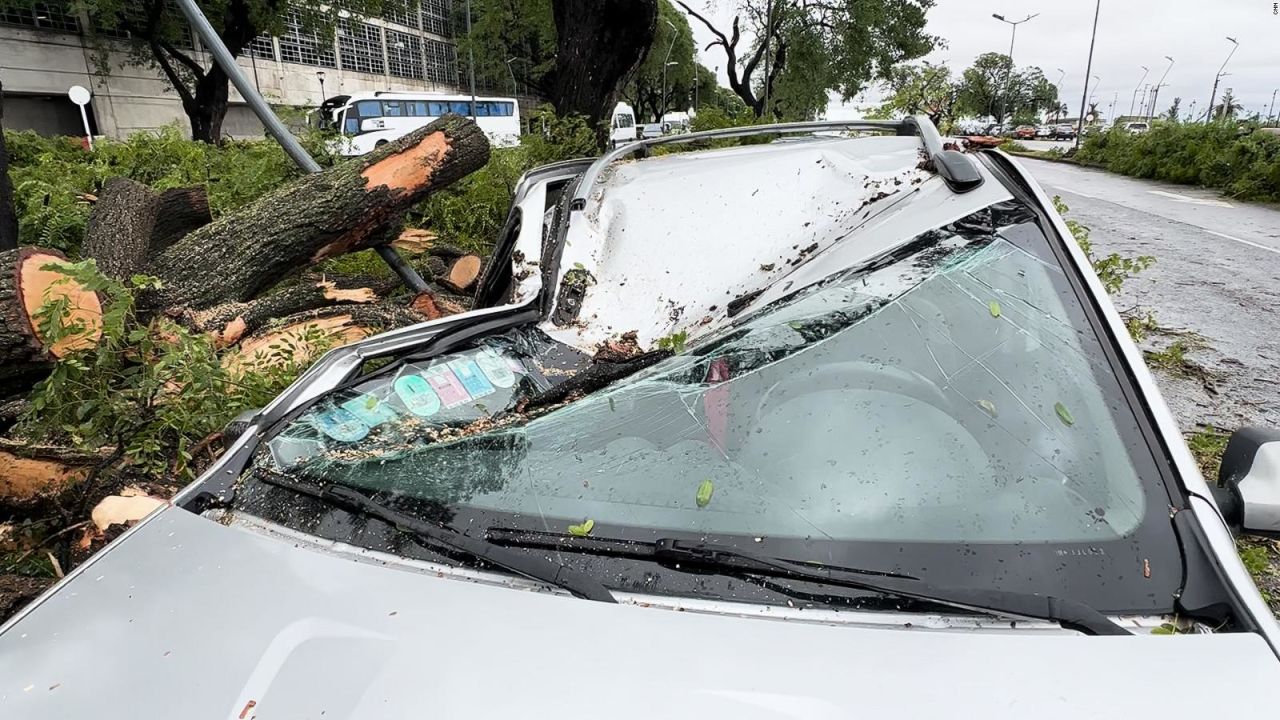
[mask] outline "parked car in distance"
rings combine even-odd
[[[1013,134],[1016,139],[1034,139],[1036,136],[1036,128],[1029,125],[1023,125],[1016,127]]]
[[[549,164],[524,174],[468,312],[362,339],[329,352],[267,407],[243,420],[223,455],[191,485],[81,565],[0,628],[0,716],[8,720],[530,718],[709,720],[860,718],[1255,718],[1280,685],[1280,629],[1236,553],[1231,529],[1280,533],[1280,432],[1244,428],[1230,437],[1215,488],[1205,482],[1120,315],[1043,188],[1005,152],[947,150],[926,116],[905,119],[739,127],[632,142],[600,157]],[[742,135],[792,140],[724,147],[722,141]],[[691,142],[706,144],[677,154],[646,151]],[[1174,691],[1180,672],[1197,687]]]
[[[1122,129],[1131,134],[1141,134],[1146,132],[1149,130],[1149,126],[1148,122],[1138,121],[1126,122]]]
[[[1055,126],[1054,125],[1053,132],[1054,139],[1061,140],[1070,140],[1076,138],[1076,129],[1073,125],[1062,123]]]
[[[613,147],[635,141],[637,137],[637,130],[634,111],[629,105],[623,102],[616,103],[611,120],[611,127],[609,139],[611,147]]]
[[[1051,138],[1053,134],[1053,130],[1052,126],[1046,125],[1038,125],[1035,129],[1035,138],[1040,139],[1047,139]]]
[[[646,123],[641,126],[641,139],[651,139],[663,136],[666,131],[665,123]]]

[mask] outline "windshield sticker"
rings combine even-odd
[[[446,409],[450,409],[470,401],[471,397],[450,368],[446,365],[434,365],[426,370],[423,374],[427,381],[438,396]]]
[[[398,415],[388,404],[372,394],[361,394],[343,403],[341,407],[349,412],[371,428],[396,419]]]
[[[409,411],[420,417],[428,417],[438,413],[442,406],[440,398],[425,379],[418,373],[403,375],[394,382],[394,390],[397,396]]]
[[[459,358],[448,363],[448,365],[472,399],[478,399],[489,395],[495,392],[495,387],[485,376],[476,362],[469,358]]]
[[[490,349],[486,349],[477,355],[476,362],[484,374],[493,385],[502,388],[509,388],[515,385],[516,377],[512,364],[518,366],[518,362],[514,358],[506,359],[499,356]]]
[[[367,436],[371,428],[357,417],[345,409],[339,408],[332,408],[312,415],[312,422],[327,436],[340,442],[354,442],[362,439]]]

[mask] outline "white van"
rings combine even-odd
[[[450,112],[472,118],[471,95],[377,91],[328,98],[320,108],[322,117],[343,134],[340,153],[349,156],[361,155],[417,129]],[[518,104],[513,97],[476,97],[474,118],[494,146],[513,146],[518,144],[521,128]]]
[[[610,141],[610,146],[616,146],[637,140],[637,130],[634,111],[627,103],[619,102],[614,109],[611,122]]]

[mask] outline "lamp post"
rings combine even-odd
[[[1003,123],[1007,105],[1007,101],[1011,83],[1012,75],[1014,68],[1013,59],[1013,55],[1017,26],[1030,20],[1039,15],[1039,13],[1029,15],[1023,19],[1016,21],[1008,20],[1002,14],[993,13],[992,17],[1004,23],[1008,24],[1012,27],[1010,46],[1008,55],[1010,62],[1010,67],[1006,74],[1004,92],[1002,93],[1000,109],[1000,122]]]
[[[1269,125],[1272,122],[1274,115],[1273,116],[1274,111],[1276,96],[1278,90],[1273,89],[1273,93],[1269,109],[1267,115]]]
[[[1143,74],[1135,88],[1131,101],[1129,116],[1134,116],[1134,107],[1136,103],[1136,98],[1140,88],[1141,88],[1146,77],[1149,72],[1149,68],[1146,66],[1139,66],[1144,70]]]
[[[1172,67],[1174,63],[1174,59],[1170,56],[1165,56],[1165,59],[1169,60],[1169,65],[1159,80],[1154,87],[1150,105],[1147,117],[1148,121],[1152,120],[1155,114],[1154,110],[1158,96],[1159,91],[1161,87],[1165,86],[1164,81]]]
[[[660,123],[662,115],[666,113],[667,101],[666,91],[667,83],[667,67],[673,63],[669,62],[670,55],[673,49],[678,33],[674,24],[668,20],[666,23],[672,30],[672,36],[668,48],[664,57],[662,72],[662,84],[660,98],[660,106],[655,121]]]
[[[1092,58],[1096,40],[1096,35],[1098,20],[1100,13],[1100,0],[1096,0],[1092,34],[1086,69],[1086,78],[1088,78],[1091,72]],[[1078,124],[1075,146],[1078,147],[1080,142],[1080,136],[1083,131],[1085,105],[1088,97],[1088,83],[1086,79],[1085,87],[1082,93],[1082,99]]]
[[[324,89],[325,75],[325,71],[316,71],[316,75],[319,82],[320,88],[321,103],[323,103],[326,98]]]
[[[1225,38],[1231,42],[1233,46],[1227,57],[1216,75],[1208,106],[1208,113],[1206,117],[1211,120],[1216,98],[1216,93],[1220,80],[1224,75],[1224,71],[1227,64],[1236,50],[1237,50],[1239,45],[1238,41],[1234,38],[1228,36]]]

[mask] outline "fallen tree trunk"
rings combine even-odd
[[[223,366],[234,372],[293,362],[305,362],[315,359],[318,353],[333,347],[353,342],[382,331],[422,322],[426,318],[411,309],[388,304],[373,304],[328,307],[296,314],[280,319],[267,328],[242,340],[237,348],[223,356]]]
[[[150,236],[149,254],[154,255],[164,250],[186,235],[212,222],[212,217],[206,190],[202,185],[184,188],[176,188],[164,191],[159,195],[156,220]]]
[[[405,210],[435,189],[449,184],[486,164],[490,147],[482,131],[471,121],[451,114],[369,154],[294,181],[188,235],[152,258],[147,273],[163,279],[165,287],[148,295],[141,306],[151,310],[183,306],[202,309],[230,301],[248,301],[298,267],[389,240],[388,231]]]
[[[105,182],[93,206],[87,225],[82,250],[84,256],[95,258],[99,270],[108,277],[123,280],[142,271],[149,259],[152,235],[159,216],[160,198],[150,187],[124,177],[112,177]]]
[[[0,383],[29,374],[40,367],[74,350],[92,346],[100,338],[102,307],[97,295],[72,282],[62,274],[42,268],[48,265],[67,261],[56,251],[27,247],[0,252]],[[68,312],[64,323],[80,323],[84,331],[51,344],[45,342],[35,314],[46,301],[65,301]]]
[[[455,259],[450,265],[446,274],[439,278],[440,282],[448,288],[458,292],[464,292],[470,288],[478,278],[483,267],[483,261],[478,255],[466,254]]]
[[[335,281],[321,279],[309,279],[296,285],[286,287],[251,302],[222,304],[209,309],[189,312],[185,324],[197,330],[211,334],[218,345],[225,346],[236,343],[243,337],[251,335],[276,319],[327,306],[376,303],[387,289],[387,282],[352,286],[349,282],[340,287]],[[398,284],[398,279],[391,276],[391,284]]]
[[[32,445],[0,438],[0,509],[11,511],[27,510],[55,500],[64,493],[72,490],[89,476],[93,468],[105,461],[109,456],[109,451],[89,452],[49,446]]]

